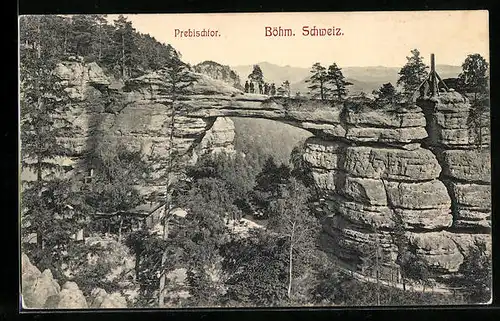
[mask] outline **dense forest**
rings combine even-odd
[[[105,139],[85,156],[85,162],[93,171],[92,180],[84,181],[57,174],[65,170],[51,159],[68,152],[56,138],[66,136],[67,127],[60,115],[69,102],[52,72],[56,63],[71,56],[82,57],[85,62],[95,62],[116,78],[127,79],[153,70],[167,73],[173,99],[182,91],[181,83],[189,84],[189,68],[174,49],[134,30],[131,23],[121,16],[110,25],[102,15],[22,17],[20,21],[21,125],[22,167],[34,169],[36,180],[24,183],[21,198],[22,249],[39,269],[49,269],[59,282],[75,281],[85,296],[90,296],[97,289],[126,296],[128,307],[151,307],[351,305],[452,304],[482,300],[489,294],[487,274],[478,275],[478,262],[471,260],[467,271],[477,279],[470,284],[471,291],[454,295],[402,289],[393,286],[360,281],[337,265],[318,245],[322,223],[313,203],[318,197],[311,171],[303,160],[301,143],[276,161],[267,150],[247,148],[244,153],[204,155],[191,167],[181,163],[171,151],[161,160],[168,175],[162,196],[165,212],[158,231],[137,222],[137,217],[108,215],[104,220],[98,213],[114,214],[124,212],[151,201],[136,189],[154,174],[139,153],[126,151],[123,146],[106,144]],[[378,94],[378,99],[392,100],[395,92],[386,84]],[[313,89],[324,99],[323,81],[312,80]],[[183,282],[175,282],[167,276],[173,273],[184,273]],[[175,181],[170,177],[180,167],[183,173]],[[409,269],[408,280],[422,272]],[[75,236],[84,229],[87,242]],[[133,262],[131,269],[123,267],[123,260]],[[341,100],[345,95],[343,88],[335,93]],[[342,75],[335,65],[330,74]],[[182,216],[174,213],[182,208]],[[172,125],[176,115],[172,112]]]
[[[20,18],[20,46],[25,49],[30,48],[34,51],[21,50],[21,53],[34,52],[38,58],[42,58],[46,62],[64,59],[70,56],[76,56],[83,57],[87,63],[94,61],[110,72],[123,78],[134,77],[149,71],[156,70],[168,63],[173,56],[179,58],[179,53],[171,46],[159,42],[148,34],[141,34],[134,29],[131,22],[121,15],[111,24],[107,23],[106,15],[97,15],[45,16],[25,16]]]

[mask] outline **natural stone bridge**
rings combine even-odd
[[[62,138],[73,150],[75,159],[92,146],[89,142],[97,128],[113,141],[120,141],[129,148],[142,151],[145,156],[164,155],[169,148],[176,148],[193,161],[200,154],[219,149],[231,150],[235,131],[229,116],[273,119],[310,131],[314,136],[306,141],[304,158],[311,167],[317,186],[323,195],[320,206],[324,216],[323,248],[359,270],[367,268],[365,259],[373,255],[375,245],[382,249],[382,261],[389,272],[396,266],[397,249],[393,238],[396,225],[402,224],[414,253],[430,264],[434,271],[443,276],[456,273],[472,247],[478,242],[490,245],[491,209],[489,121],[486,115],[483,129],[485,146],[479,150],[467,122],[470,106],[466,98],[455,92],[442,93],[435,98],[392,106],[378,106],[366,98],[354,98],[340,104],[315,100],[291,99],[248,94],[201,74],[195,74],[198,82],[173,103],[171,97],[160,94],[166,85],[155,72],[129,81],[125,85],[115,86],[95,64],[83,65],[72,61],[58,66],[58,73],[66,83],[68,93],[75,103],[65,117],[74,123],[74,137]],[[175,118],[174,146],[169,146],[168,133],[172,104],[178,112]]]

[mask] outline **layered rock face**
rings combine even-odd
[[[476,115],[471,112],[471,106],[467,99],[457,93],[449,93],[445,96],[441,96],[427,101],[418,102],[426,111],[428,120],[429,140],[430,147],[439,159],[443,167],[442,179],[448,188],[453,203],[454,227],[463,231],[472,230],[487,232],[491,227],[491,210],[490,129],[489,112],[481,115]],[[475,117],[481,119],[471,119]]]
[[[112,86],[113,82],[95,65],[72,61],[58,66],[58,73],[68,88],[68,94],[74,102],[64,117],[74,124],[73,136],[61,138],[72,150],[74,159],[82,158],[83,152],[108,141],[142,153],[154,165],[154,159],[163,157],[173,148],[183,155],[186,163],[195,161],[200,155],[223,150],[231,152],[234,135],[233,124],[227,117],[264,118],[283,122],[309,131],[315,135],[307,140],[304,158],[310,165],[318,188],[323,194],[324,229],[323,238],[325,248],[355,268],[368,271],[376,251],[386,269],[385,277],[389,278],[397,271],[396,258],[398,254],[394,232],[402,228],[411,249],[417,256],[426,261],[437,274],[443,276],[456,273],[466,258],[469,248],[479,242],[491,245],[489,230],[491,223],[489,144],[488,122],[482,121],[482,151],[469,128],[470,104],[466,99],[454,92],[442,93],[436,98],[392,106],[377,106],[368,98],[349,99],[343,104],[314,100],[280,98],[244,93],[222,81],[215,80],[203,74],[193,73],[196,81],[175,103],[165,92],[166,85],[160,73],[152,73],[129,80],[121,87]],[[173,145],[168,138],[173,111],[175,116]]]
[[[395,228],[404,227],[406,238],[412,251],[429,265],[438,276],[444,276],[458,272],[470,247],[479,242],[491,245],[489,231],[477,227],[489,227],[491,223],[490,196],[489,151],[477,152],[466,149],[460,132],[468,129],[460,127],[451,135],[458,123],[463,124],[464,110],[470,106],[463,97],[455,93],[443,93],[437,99],[418,102],[424,109],[417,105],[404,105],[374,109],[370,102],[361,100],[345,103],[345,120],[340,124],[347,130],[343,138],[310,138],[306,143],[305,159],[311,166],[316,183],[323,193],[324,213],[328,214],[325,219],[322,239],[324,246],[355,269],[369,270],[377,250],[383,266],[382,277],[393,279],[398,269],[395,263],[398,253]],[[441,126],[428,126],[432,120]],[[452,109],[451,103],[458,104],[460,108]],[[430,142],[439,148],[428,148]],[[444,119],[454,119],[447,124]]]
[[[176,150],[181,157],[181,162],[193,162],[203,154],[224,151],[233,153],[234,125],[229,118],[201,117],[186,114],[184,110],[179,110],[178,106],[173,106],[170,99],[160,93],[160,87],[165,86],[158,74],[154,73],[131,80],[123,84],[116,86],[117,81],[109,78],[96,63],[86,64],[77,59],[59,63],[55,71],[71,101],[62,116],[72,124],[71,135],[57,139],[72,151],[68,158],[59,160],[77,168],[86,151],[98,149],[122,148],[132,151],[140,151],[153,168],[162,159],[166,158],[170,150]],[[191,94],[219,94],[228,95],[240,92],[224,83],[215,81],[204,75],[196,74],[199,80],[191,90]],[[154,182],[152,186],[144,189],[148,192],[153,191],[156,185],[161,185],[161,182]],[[173,139],[169,138],[173,120]]]

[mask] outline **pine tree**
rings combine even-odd
[[[65,248],[70,244],[71,236],[82,226],[86,212],[86,207],[79,193],[74,190],[72,182],[60,176],[63,167],[57,162],[57,158],[68,154],[68,150],[58,139],[69,134],[70,124],[61,116],[67,106],[67,97],[59,80],[53,72],[57,61],[57,51],[59,47],[49,45],[56,39],[44,29],[42,24],[47,22],[44,16],[39,17],[23,17],[21,23],[24,45],[20,50],[20,62],[21,166],[22,170],[33,170],[36,176],[35,181],[23,183],[21,203],[23,233],[37,233],[37,246],[33,253],[37,260],[45,259],[44,267],[60,260]]]
[[[165,206],[163,222],[163,239],[168,239],[168,221],[171,216],[172,198],[173,191],[172,186],[175,172],[178,170],[179,166],[178,162],[181,155],[179,155],[174,144],[174,140],[176,125],[176,118],[181,112],[178,102],[179,96],[186,93],[188,87],[192,85],[195,79],[190,72],[189,67],[176,58],[170,60],[166,67],[158,71],[166,86],[161,90],[169,96],[169,100],[167,103],[170,108],[170,118],[168,126],[168,155],[166,156],[165,165],[162,169],[166,174],[165,191]],[[162,273],[160,275],[159,306],[163,306],[165,294],[164,292],[165,282],[165,270],[162,269]],[[162,267],[166,264],[168,254],[166,250],[162,257]]]
[[[72,50],[70,50],[79,56],[86,57],[92,53],[92,49],[94,39],[95,29],[95,23],[93,17],[89,15],[75,15],[72,19],[70,41]]]
[[[259,84],[263,84],[263,73],[259,65],[254,65],[253,68],[252,73],[248,75],[248,77],[251,81],[256,83]]]
[[[138,47],[137,49],[135,30],[132,26],[131,22],[127,20],[124,16],[120,15],[117,20],[114,21],[115,30],[113,36],[113,41],[115,58],[119,63],[121,76],[124,78],[129,78],[132,74],[133,69],[137,67]]]
[[[483,145],[483,135],[482,131],[483,127],[483,120],[484,116],[489,110],[489,84],[488,69],[489,65],[483,57],[479,54],[472,54],[467,56],[467,57],[462,65],[462,71],[459,75],[458,80],[460,90],[471,99],[472,107],[468,120],[469,126],[476,131],[476,138],[479,149],[482,149]]]
[[[373,90],[373,94],[377,95],[377,100],[382,102],[386,102],[393,103],[395,100],[398,94],[395,87],[389,82],[382,85],[378,90],[374,91]]]
[[[347,94],[347,90],[346,86],[352,85],[352,83],[348,82],[343,75],[341,69],[334,63],[329,66],[327,74],[327,83],[333,87],[333,94],[337,99],[342,100]]]
[[[326,68],[322,66],[318,61],[312,67],[311,71],[312,75],[311,75],[310,79],[306,80],[307,83],[311,83],[312,84],[308,87],[313,95],[313,97],[318,97],[322,100],[326,99],[329,90],[326,86],[328,79],[328,74]]]
[[[399,72],[400,77],[397,82],[397,85],[402,85],[404,94],[408,96],[409,95],[411,96],[428,76],[428,71],[427,73],[428,66],[425,65],[418,49],[413,49],[410,57],[406,57],[408,62],[402,68]]]

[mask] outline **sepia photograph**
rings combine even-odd
[[[445,11],[256,13],[19,15],[19,180],[20,286],[19,306],[21,311],[53,310],[332,307],[374,307],[484,305],[492,303],[492,282],[489,16],[486,10]]]

